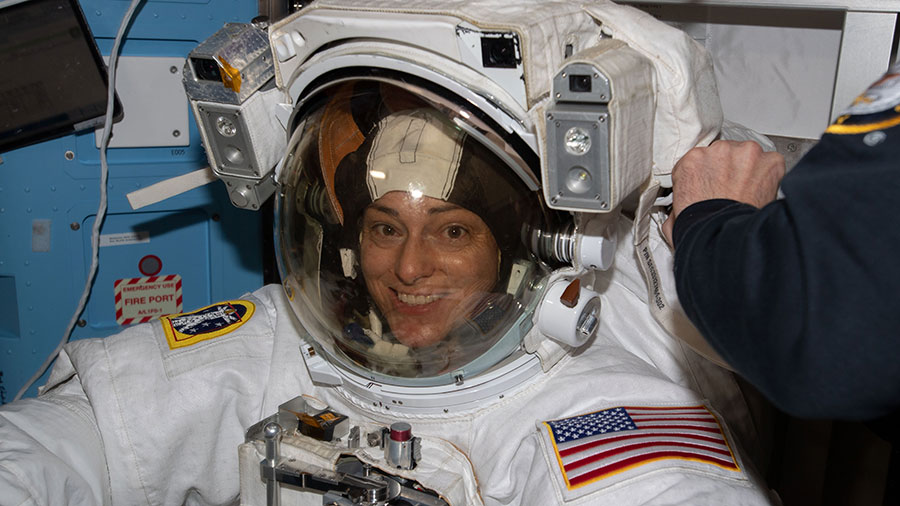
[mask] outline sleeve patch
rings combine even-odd
[[[555,475],[566,500],[572,500],[624,481],[661,469],[692,470],[736,480],[746,479],[716,416],[703,405],[691,406],[641,407],[632,406],[613,408],[567,418],[543,422],[539,424],[551,462],[557,462]]]
[[[856,98],[850,106],[825,132],[832,134],[858,134],[887,129],[900,125],[900,62],[896,62],[885,75],[862,94]]]
[[[255,306],[252,302],[244,300],[222,302],[201,308],[192,312],[169,315],[161,317],[161,323],[170,349],[182,348],[227,334],[239,328],[251,318],[255,311]]]

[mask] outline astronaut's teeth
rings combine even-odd
[[[433,295],[420,295],[404,294],[398,292],[398,297],[400,301],[406,304],[411,305],[421,305],[430,303],[438,299],[440,297]]]

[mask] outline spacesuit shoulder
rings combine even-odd
[[[145,496],[151,503],[180,504],[198,493],[208,503],[227,503],[237,496],[237,456],[234,450],[243,439],[243,431],[259,418],[271,361],[274,330],[270,290],[263,289],[254,293],[129,328],[112,337],[72,342],[66,348],[66,361],[71,362],[70,371],[77,372],[95,414],[107,454],[113,499],[126,503]]]

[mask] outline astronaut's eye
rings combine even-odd
[[[397,229],[392,226],[388,224],[375,224],[372,228],[373,233],[379,236],[385,237],[389,237],[398,235]]]
[[[446,236],[450,239],[459,239],[464,237],[467,232],[465,228],[459,225],[452,225],[447,227],[445,231]]]

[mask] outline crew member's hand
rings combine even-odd
[[[776,198],[779,184],[785,173],[785,160],[778,152],[763,152],[758,143],[750,141],[740,142],[719,140],[706,147],[697,147],[687,152],[675,166],[672,173],[673,187],[673,198],[672,211],[662,228],[667,241],[672,245],[672,232],[675,221],[682,210],[697,202],[713,199],[729,199],[761,208]]]

